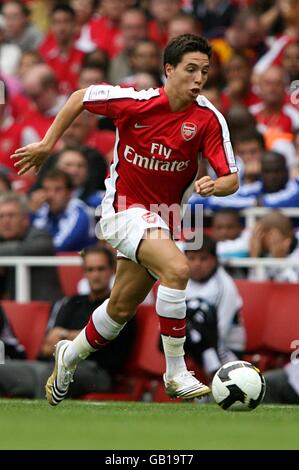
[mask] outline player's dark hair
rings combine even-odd
[[[52,11],[52,15],[56,14],[55,13],[60,11],[68,14],[74,19],[76,18],[76,14],[74,9],[69,5],[66,3],[62,3],[58,2],[53,8]]]
[[[98,254],[107,256],[106,257],[110,268],[114,269],[115,265],[115,257],[111,251],[107,248],[104,246],[95,246],[93,247],[89,247],[85,249],[80,253],[84,261],[87,255]]]
[[[166,47],[164,54],[163,63],[164,65],[169,64],[175,67],[180,63],[184,55],[184,54],[192,52],[200,52],[207,55],[210,60],[212,53],[212,49],[207,40],[203,37],[191,34],[183,34],[172,39]]]
[[[185,252],[191,251],[204,252],[209,254],[216,258],[217,258],[216,249],[216,244],[215,240],[205,234],[203,234],[202,241],[201,245],[194,249],[194,243],[193,241],[189,242],[185,242],[184,249]]]
[[[53,169],[48,171],[44,176],[42,180],[43,183],[46,180],[50,180],[54,181],[59,180],[63,180],[65,185],[67,189],[72,190],[74,189],[73,183],[71,178],[70,175],[59,169],[55,168]]]

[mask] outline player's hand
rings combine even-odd
[[[196,193],[204,197],[207,197],[213,195],[215,191],[215,181],[209,176],[204,176],[195,182],[195,189]]]
[[[11,155],[11,159],[17,161],[14,165],[18,170],[18,175],[22,175],[28,172],[32,168],[34,168],[36,174],[37,173],[48,156],[49,152],[44,145],[42,141],[38,143],[34,143],[21,148],[17,149],[13,155]]]

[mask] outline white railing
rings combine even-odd
[[[21,302],[26,302],[30,301],[31,282],[30,275],[30,267],[80,266],[82,263],[82,258],[79,256],[68,256],[36,257],[0,257],[0,267],[15,267],[16,271],[16,301]],[[283,258],[279,259],[269,258],[232,258],[225,261],[224,265],[229,267],[250,268],[255,268],[255,280],[262,281],[267,280],[266,268],[273,267],[284,268],[287,266],[299,267],[299,259],[287,259]]]
[[[267,274],[266,269],[270,267],[284,268],[289,267],[299,267],[299,259],[273,258],[231,258],[223,262],[224,266],[230,267],[249,268],[255,268],[255,281],[263,281],[267,280]]]
[[[262,207],[255,207],[246,209],[240,211],[240,214],[245,217],[245,227],[249,229],[253,228],[255,224],[257,219],[267,214],[273,210],[272,208]],[[299,208],[279,208],[278,211],[289,217],[298,217],[299,219]]]
[[[15,300],[19,302],[26,302],[30,301],[31,284],[30,267],[46,267],[69,266],[80,266],[82,263],[82,258],[79,256],[58,256],[40,257],[38,256],[34,257],[30,256],[24,257],[0,257],[0,267],[15,267],[16,271],[15,276],[16,287],[15,292],[16,290]]]

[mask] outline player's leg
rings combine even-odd
[[[137,255],[139,262],[145,266],[159,277],[160,283],[158,290],[156,306],[157,313],[159,317],[161,334],[166,361],[166,371],[164,378],[167,393],[172,396],[186,398],[199,397],[210,393],[210,388],[200,382],[187,370],[184,358],[184,345],[186,337],[186,315],[185,290],[189,277],[189,266],[186,257],[177,247],[170,237],[161,239],[161,229],[156,229],[151,231],[151,236],[141,242]]]
[[[65,353],[64,358],[65,365],[70,368],[74,367],[81,360],[86,358],[90,353],[103,347],[116,338],[125,325],[127,321],[135,315],[137,307],[144,299],[152,288],[155,281],[150,275],[144,267],[128,259],[120,259],[117,263],[117,268],[115,281],[111,293],[110,298],[103,302],[93,313],[86,327],[80,333],[70,344]]]
[[[116,338],[125,325],[128,320],[135,314],[137,306],[143,301],[151,289],[155,281],[149,274],[145,268],[130,260],[126,259],[122,259],[117,261],[117,268],[115,282],[111,294],[110,299],[108,299],[94,311],[87,325],[73,341],[62,340],[57,344],[55,352],[55,365],[53,373],[49,378],[46,385],[46,393],[48,402],[52,405],[57,405],[66,397],[69,386],[72,381],[77,364],[88,357],[91,353],[103,347]]]

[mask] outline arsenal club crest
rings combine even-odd
[[[193,123],[189,122],[186,122],[182,124],[181,131],[182,137],[187,141],[191,140],[196,134],[197,130],[197,126]]]

